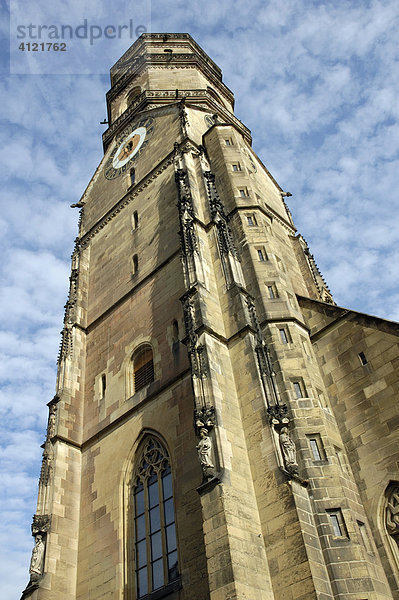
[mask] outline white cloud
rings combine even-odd
[[[397,101],[399,82],[397,34],[399,6],[394,0],[372,0],[366,4],[355,2],[269,1],[197,2],[152,0],[152,31],[188,31],[223,70],[225,81],[236,95],[236,114],[252,130],[255,149],[282,187],[295,195],[289,201],[295,220],[338,302],[358,310],[399,320],[399,254],[396,222],[398,213],[399,109]],[[3,140],[0,151],[4,175],[1,221],[2,249],[0,308],[6,317],[0,333],[2,385],[0,391],[2,481],[0,504],[4,513],[2,546],[10,550],[1,564],[2,598],[15,599],[26,584],[32,540],[28,529],[35,508],[42,442],[47,418],[46,404],[54,394],[56,361],[70,266],[69,259],[76,234],[77,214],[68,207],[78,201],[102,155],[100,122],[106,115],[104,96],[109,86],[109,77],[95,76],[11,76],[0,82]],[[30,4],[38,21],[107,18],[121,22],[136,14],[132,1],[113,4],[92,0]],[[100,46],[82,45],[74,63],[80,71],[105,72],[129,46],[129,40],[117,40]],[[25,2],[13,2],[13,10],[25,11]]]

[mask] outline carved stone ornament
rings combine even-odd
[[[40,533],[42,535],[47,534],[50,529],[50,525],[51,521],[49,515],[34,515],[32,525],[31,527],[32,535],[35,536]]]
[[[30,578],[30,582],[34,582],[38,581],[41,577],[43,573],[44,560],[45,548],[45,543],[41,534],[37,534],[35,537],[35,545],[32,551],[30,566],[29,570]]]
[[[213,406],[209,407],[203,407],[194,411],[194,424],[196,433],[199,437],[201,429],[205,428],[209,432],[214,427],[215,423],[215,410]]]
[[[280,405],[275,405],[268,407],[267,411],[269,415],[270,423],[277,429],[286,425],[289,423],[288,408],[287,404],[278,404]]]
[[[211,171],[205,171],[204,174],[212,219],[217,226],[218,240],[221,255],[230,253],[235,258],[239,261],[240,259],[233,237],[230,227],[228,223],[228,219],[225,213],[223,204],[216,189],[215,176]],[[206,156],[202,158],[202,162],[206,160]],[[200,154],[205,154],[204,150]]]
[[[195,251],[198,255],[198,245],[194,225],[195,216],[191,197],[186,182],[186,174],[183,169],[178,169],[175,174],[179,195],[178,207],[181,227],[179,232],[181,243],[181,249],[184,256],[192,255]]]
[[[189,125],[188,114],[185,107],[185,98],[181,98],[183,99],[179,102],[179,114],[181,126],[184,137],[187,137]]]
[[[30,579],[27,587],[22,596],[25,597],[25,592],[28,593],[33,588],[37,587],[39,581],[43,574],[45,550],[47,534],[50,528],[50,519],[49,515],[34,515],[32,525],[31,527],[32,533],[35,539],[35,545],[32,552],[29,570]]]
[[[211,456],[212,452],[212,443],[211,439],[208,434],[208,430],[205,428],[200,429],[200,441],[196,447],[198,452],[199,461],[201,465],[203,472],[204,478],[209,478],[214,476],[214,467]]]
[[[279,404],[279,397],[277,385],[275,379],[275,373],[272,364],[268,347],[264,340],[262,331],[257,314],[255,305],[252,297],[247,293],[245,297],[247,306],[250,323],[255,332],[256,345],[255,346],[255,351],[259,368],[265,395],[269,406],[272,407]]]
[[[51,442],[49,440],[45,442],[44,447],[42,458],[42,462],[39,481],[39,486],[47,486],[49,482],[51,473],[53,466],[53,450]]]
[[[210,435],[210,431],[214,428],[215,422],[215,412],[214,407],[203,407],[199,409],[194,410],[194,425],[196,432],[200,439],[196,447],[198,453],[198,457],[203,473],[203,483],[215,478],[215,468],[212,457],[212,441]]]
[[[399,536],[399,486],[391,487],[391,490],[387,499],[386,518],[386,526],[388,531],[391,536]]]
[[[187,341],[187,346],[191,364],[192,376],[199,378],[206,378],[207,374],[207,370],[203,345],[198,343],[198,337],[196,332],[194,299],[193,297],[196,292],[195,288],[191,289],[181,299],[183,306],[184,319]]]
[[[48,440],[55,436],[56,432],[56,424],[57,406],[59,399],[56,395],[53,400],[48,404],[49,408],[49,413],[47,429],[47,434],[46,439]]]
[[[283,456],[286,469],[290,474],[294,475],[298,475],[298,466],[296,458],[296,449],[295,444],[289,436],[287,427],[283,426],[280,430],[279,436],[279,440],[281,449]]]
[[[61,332],[61,340],[58,361],[60,363],[72,354],[73,346],[73,337],[72,333],[73,327],[75,321],[76,313],[78,278],[79,273],[78,268],[72,268],[71,272],[68,299],[65,305],[64,324],[63,330]],[[73,257],[73,259],[77,257]]]

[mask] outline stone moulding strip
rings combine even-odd
[[[99,431],[95,433],[85,440],[82,443],[79,447],[82,451],[96,442],[103,438],[129,419],[133,414],[160,394],[166,391],[176,383],[177,381],[186,379],[188,375],[191,379],[191,368],[189,367],[168,381],[163,385],[158,388],[151,393],[114,420],[106,425]]]
[[[317,341],[336,328],[344,321],[348,320],[351,315],[351,311],[347,310],[346,311],[324,327],[312,335],[310,335],[310,339],[312,343]]]
[[[248,332],[257,333],[251,324],[245,325],[234,333],[228,338],[223,336],[207,325],[202,324],[194,331],[199,337],[202,333],[206,333],[225,345],[228,346],[239,337],[243,336]],[[295,323],[305,330],[309,331],[308,327],[298,319],[294,317],[285,317],[281,318],[276,318],[263,320],[260,324],[261,330],[268,325],[278,323]],[[188,338],[186,337],[182,339],[182,343],[186,344]]]
[[[295,226],[293,226],[279,215],[273,209],[268,206],[267,210],[263,207],[259,205],[241,205],[234,208],[227,216],[229,218],[240,212],[244,211],[255,210],[262,212],[264,215],[277,221],[286,229],[288,229],[291,233],[292,231],[296,232]]]
[[[71,446],[77,449],[81,450],[83,445],[79,443],[72,440],[61,435],[57,434],[52,438],[52,442],[54,443],[58,441],[64,443],[69,446]]]
[[[85,450],[89,446],[98,441],[110,433],[115,428],[125,421],[128,420],[133,413],[152,400],[154,397],[163,392],[173,385],[179,380],[185,379],[187,375],[191,375],[191,369],[189,367],[173,378],[169,380],[162,386],[158,388],[153,392],[144,398],[134,406],[130,408],[124,413],[111,422],[106,425],[99,431],[92,435],[81,443],[76,442],[63,436],[59,435],[54,436],[53,442],[59,441],[75,448],[81,451]]]
[[[152,170],[134,189],[123,196],[114,207],[107,212],[88,232],[84,234],[80,240],[80,245],[82,249],[87,246],[90,240],[113,218],[124,208],[143,190],[165,170],[169,166],[173,163],[174,152],[172,151],[167,156],[162,162],[162,163]]]
[[[138,55],[146,46],[150,47],[159,45],[160,40],[164,43],[169,42],[173,42],[173,47],[187,48],[187,43],[191,46],[203,60],[213,68],[221,80],[222,72],[219,66],[212,60],[189,34],[185,33],[143,33],[134,43],[118,60],[111,68],[110,72],[112,79],[123,66],[129,65],[129,61],[135,60],[135,55]],[[117,81],[121,80],[118,77]]]
[[[206,89],[195,89],[193,90],[178,90],[178,95],[176,98],[176,90],[144,90],[140,95],[109,127],[102,135],[104,150],[109,146],[114,136],[122,130],[127,122],[132,118],[139,109],[144,110],[145,106],[155,100],[162,103],[169,104],[171,100],[175,100],[190,99],[194,101],[207,101],[215,107],[215,99]],[[235,126],[244,136],[247,140],[251,141],[250,130],[232,113],[220,103],[217,104],[220,113],[227,122],[225,124]],[[194,104],[187,102],[186,107],[196,108]]]
[[[138,76],[145,70],[149,68],[162,68],[166,69],[177,68],[197,68],[207,77],[212,81],[219,90],[222,87],[224,94],[231,102],[234,98],[233,92],[223,83],[221,70],[217,67],[217,71],[208,61],[193,53],[189,54],[177,53],[169,55],[143,52],[140,56],[132,57],[132,65],[128,66],[126,71],[113,85],[106,95],[107,102],[113,100],[130,82],[133,78]]]
[[[177,257],[181,258],[180,257],[180,248],[178,248],[161,263],[152,271],[146,276],[136,285],[114,303],[113,305],[109,307],[85,328],[80,328],[87,333],[88,333],[101,321],[108,316],[117,308],[128,298],[147,283],[151,278],[173,260]]]

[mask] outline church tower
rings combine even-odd
[[[111,87],[107,97],[109,127],[103,135],[104,157],[77,206],[80,210],[79,232],[75,244],[58,364],[56,395],[49,403],[49,417],[32,532],[35,539],[28,584],[21,598],[35,600],[251,600],[336,599],[377,600],[398,599],[399,565],[398,324],[337,307],[303,237],[297,233],[285,201],[287,195],[251,149],[251,132],[234,114],[234,96],[222,81],[221,70],[187,34],[143,34],[111,69]]]

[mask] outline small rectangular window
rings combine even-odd
[[[246,215],[247,219],[247,221],[248,225],[252,227],[253,226],[257,226],[257,223],[256,218],[254,214],[249,214],[251,215]]]
[[[269,285],[267,286],[269,298],[271,299],[275,299],[276,297],[276,293],[275,286],[273,285]]]
[[[227,146],[231,146],[233,145],[232,140],[231,138],[227,138],[226,140],[225,138],[225,145]]]
[[[348,537],[346,528],[341,509],[328,509],[327,512],[329,516],[332,529],[335,537]]]
[[[238,172],[242,170],[241,169],[240,163],[236,163],[232,164],[232,169],[234,172]]]
[[[283,344],[287,344],[289,343],[289,339],[288,332],[286,328],[279,328],[279,332],[281,340]]]
[[[239,193],[241,197],[245,197],[244,198],[249,196],[248,190],[245,186],[245,188],[241,188],[239,189]]]
[[[264,262],[267,260],[267,256],[266,252],[264,248],[256,248],[258,259],[260,262]]]
[[[322,440],[320,434],[316,433],[317,434],[310,434],[306,436],[313,456],[313,461],[318,461],[325,460],[326,456]]]
[[[338,518],[337,514],[335,513],[330,513],[330,518],[332,526],[334,533],[334,535],[338,537],[343,535],[342,532]]]
[[[299,399],[300,398],[306,397],[304,385],[302,381],[294,381],[293,384],[294,389],[296,397]]]
[[[358,355],[360,361],[363,366],[367,364],[368,364],[367,358],[363,352],[360,352]]]
[[[313,438],[312,437],[309,441],[310,445],[313,455],[314,460],[319,461],[321,460],[320,450],[319,449],[317,439]]]

